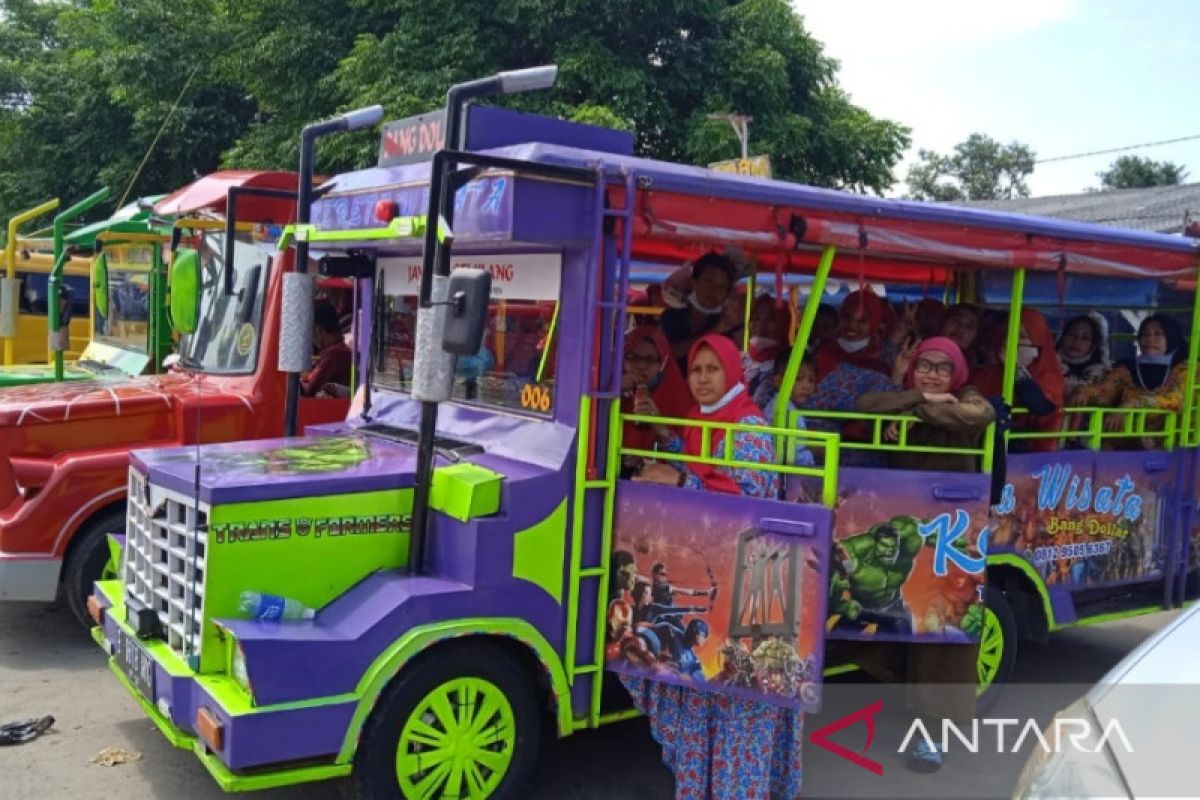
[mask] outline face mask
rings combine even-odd
[[[688,302],[693,308],[701,313],[708,315],[714,315],[723,313],[724,309],[724,305],[719,305],[715,307],[704,307],[699,301],[695,293],[691,292],[687,298]]]
[[[839,337],[837,341],[840,348],[847,353],[853,354],[863,350],[868,346],[870,342],[869,338],[865,338],[860,340],[849,340]]]
[[[1027,368],[1036,360],[1040,352],[1040,347],[1029,345],[1020,345],[1017,350],[1017,363],[1021,366]]]
[[[1168,353],[1164,354],[1142,354],[1137,357],[1137,364],[1147,366],[1170,366],[1173,358],[1173,354]]]
[[[750,337],[750,346],[760,349],[767,349],[780,345],[780,341],[776,339],[768,337]]]

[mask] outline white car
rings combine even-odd
[[[1070,798],[1200,797],[1200,752],[1196,747],[1196,735],[1200,720],[1200,605],[1196,605],[1141,644],[1080,699],[1059,714],[1055,720],[1070,720],[1081,732],[1086,723],[1089,732],[1048,751],[1036,746],[1018,781],[1013,797],[1022,800],[1063,800]]]

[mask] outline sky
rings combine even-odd
[[[841,65],[838,81],[856,103],[876,116],[892,119],[911,127],[913,144],[897,169],[894,193],[904,192],[903,178],[919,147],[946,153],[972,133],[980,132],[1006,143],[1016,140],[1030,146],[1040,159],[1200,135],[1200,2],[1189,0],[1021,0],[982,2],[971,0],[791,0],[809,31]],[[1124,152],[1037,165],[1028,182],[1033,196],[1076,193],[1100,186],[1097,174]],[[1187,142],[1132,150],[1128,154],[1178,163],[1188,170],[1185,182],[1200,182],[1200,137]]]

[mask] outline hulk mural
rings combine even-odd
[[[938,633],[943,638],[955,638],[956,634],[978,636],[982,619],[978,587],[982,587],[983,558],[978,548],[964,539],[968,518],[964,511],[952,516],[946,513],[926,522],[909,515],[897,516],[839,540],[835,545],[830,585],[829,614],[834,615],[836,632],[906,635],[917,633]]]

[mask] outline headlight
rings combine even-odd
[[[1063,736],[1061,742],[1056,741],[1054,721],[1042,735],[1052,748],[1049,753],[1036,742],[1033,751],[1017,782],[1013,796],[1014,800],[1059,800],[1063,798],[1087,798],[1095,800],[1114,798],[1126,800],[1130,797],[1107,745],[1098,747],[1102,728],[1086,702],[1082,698],[1057,715],[1054,719],[1074,719],[1087,720],[1091,731],[1085,742],[1073,743],[1068,736]]]

